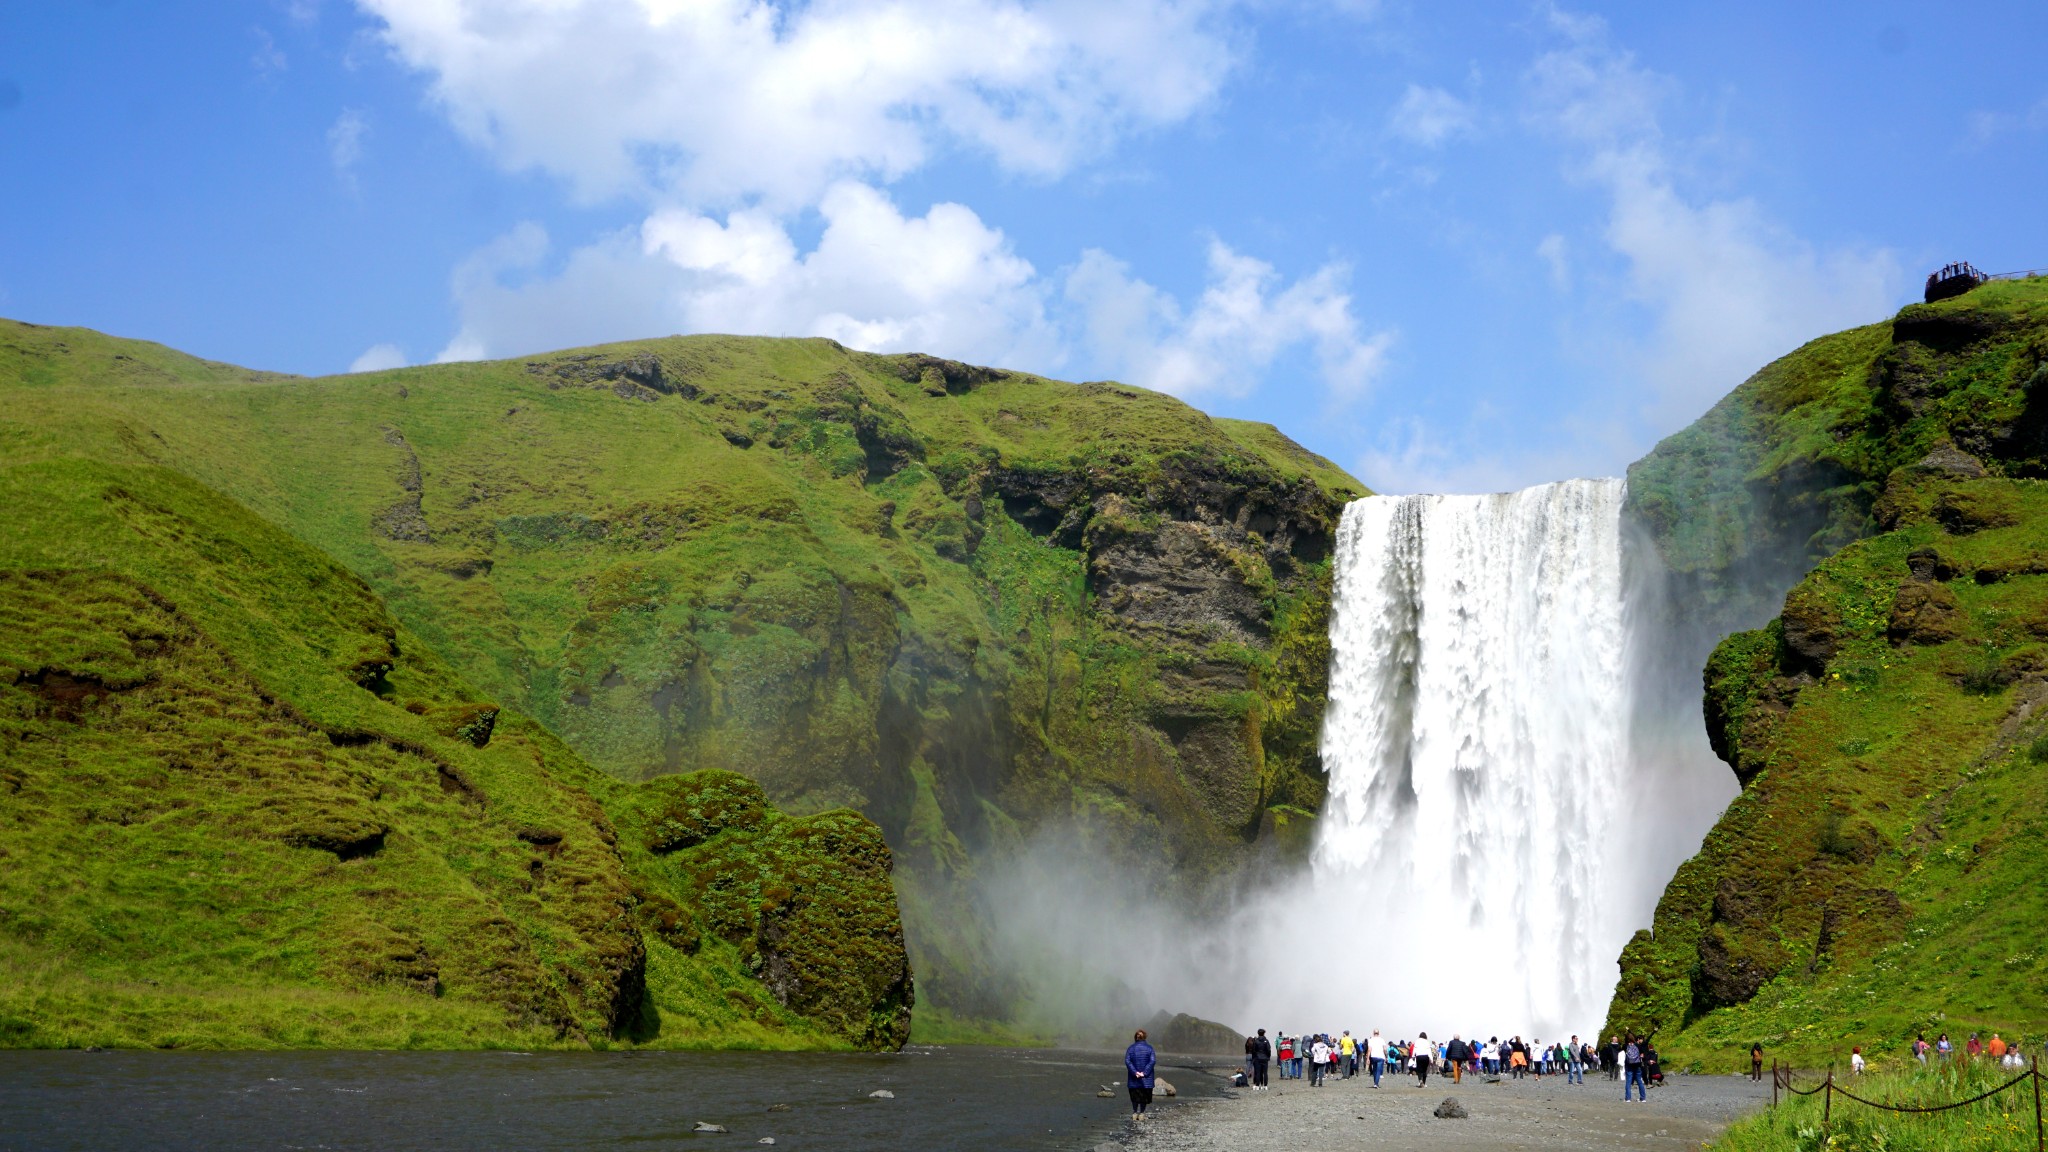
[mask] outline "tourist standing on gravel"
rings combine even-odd
[[[1758,1083],[1762,1077],[1763,1050],[1759,1042],[1753,1042],[1750,1052],[1751,1064],[1751,1080]]]
[[[1432,1061],[1432,1047],[1428,1040],[1427,1031],[1419,1033],[1414,1049],[1414,1068],[1419,1086],[1426,1087]]]
[[[1320,1087],[1327,1072],[1327,1067],[1332,1055],[1332,1050],[1324,1035],[1318,1034],[1310,1050],[1310,1083],[1312,1087]]]
[[[1142,1119],[1146,1114],[1152,1099],[1156,1067],[1156,1052],[1147,1041],[1147,1033],[1142,1029],[1135,1031],[1133,1043],[1127,1048],[1125,1059],[1127,1086],[1133,1110],[1133,1119]]]
[[[1445,1057],[1452,1074],[1454,1084],[1462,1083],[1462,1072],[1465,1064],[1470,1058],[1470,1049],[1458,1033],[1454,1035],[1446,1047]]]
[[[1567,1083],[1583,1084],[1584,1062],[1582,1056],[1582,1043],[1575,1033],[1570,1039],[1564,1054],[1567,1074]]]
[[[1347,1028],[1342,1033],[1339,1043],[1339,1053],[1342,1059],[1341,1066],[1342,1078],[1347,1079],[1354,1075],[1357,1069],[1356,1042]]]
[[[1638,1102],[1647,1102],[1647,1088],[1644,1077],[1643,1054],[1635,1038],[1632,1034],[1627,1040],[1622,1050],[1622,1058],[1625,1070],[1623,1101],[1628,1102],[1632,1086],[1638,1094]]]
[[[1290,1067],[1293,1063],[1294,1045],[1294,1039],[1284,1034],[1279,1038],[1278,1055],[1282,1080],[1289,1078]]]
[[[1252,1086],[1256,1090],[1263,1090],[1269,1087],[1268,1080],[1268,1069],[1271,1061],[1273,1049],[1265,1029],[1261,1028],[1251,1042]]]
[[[1375,1029],[1367,1040],[1367,1052],[1369,1068],[1374,1087],[1380,1087],[1386,1063],[1387,1042],[1382,1036],[1379,1030]]]

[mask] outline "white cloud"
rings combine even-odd
[[[1282,354],[1307,348],[1334,400],[1355,399],[1381,371],[1393,338],[1391,332],[1363,333],[1344,289],[1346,268],[1332,264],[1289,284],[1271,266],[1212,241],[1207,287],[1188,308],[1107,254],[1091,249],[1065,275],[1049,280],[1013,251],[1006,237],[960,204],[938,203],[921,216],[906,216],[881,190],[845,181],[823,196],[824,230],[815,246],[804,252],[774,216],[757,208],[730,212],[723,220],[686,209],[658,211],[641,226],[571,252],[558,270],[546,271],[550,242],[538,224],[521,224],[460,265],[453,281],[462,327],[437,358],[443,361],[505,356],[674,331],[829,337],[864,351],[929,351],[972,361],[1051,373],[1077,361],[1090,372],[1177,394],[1247,395]]]
[[[1470,129],[1474,119],[1471,107],[1444,89],[1411,84],[1389,116],[1388,128],[1391,132],[1412,142],[1430,147],[1438,146],[1450,137]]]
[[[1547,265],[1553,285],[1559,291],[1569,291],[1571,286],[1570,251],[1568,242],[1562,234],[1550,233],[1537,244],[1536,253]]]
[[[1211,241],[1208,285],[1193,307],[1185,309],[1167,293],[1131,276],[1128,267],[1103,251],[1090,249],[1065,277],[1064,294],[1085,316],[1086,340],[1095,362],[1128,382],[1182,396],[1214,394],[1242,396],[1256,389],[1266,371],[1282,353],[1304,344],[1314,349],[1325,385],[1339,401],[1359,397],[1381,371],[1394,336],[1390,331],[1363,335],[1343,286],[1348,269],[1330,264],[1284,288],[1273,266]]]
[[[2001,137],[2012,134],[2048,129],[2048,98],[2043,98],[2023,112],[1999,112],[1980,110],[1972,112],[1967,119],[1968,128],[1965,139],[1970,147],[1981,148],[1991,144]]]
[[[1609,197],[1604,239],[1625,265],[1623,293],[1652,314],[1650,334],[1631,343],[1623,370],[1644,385],[1638,412],[1661,433],[1689,421],[1759,367],[1817,334],[1868,322],[1892,311],[1905,283],[1895,254],[1881,249],[1818,249],[1780,224],[1753,200],[1700,198],[1682,188],[1684,144],[1667,141],[1659,117],[1660,106],[1675,89],[1670,81],[1637,65],[1631,53],[1610,44],[1605,25],[1597,19],[1552,12],[1552,23],[1565,45],[1538,58],[1528,75],[1535,123],[1571,146],[1570,168]]]
[[[827,224],[815,248],[802,253],[777,218],[757,208],[732,212],[723,220],[682,208],[657,211],[634,235],[620,234],[572,253],[560,274],[508,284],[508,277],[538,269],[547,251],[547,236],[535,225],[524,225],[466,261],[455,277],[463,328],[442,357],[468,359],[671,331],[831,337],[853,347],[878,351],[929,350],[994,363],[1056,364],[1061,343],[1044,316],[1044,289],[1031,265],[1013,252],[1006,237],[960,204],[938,203],[921,217],[905,217],[884,193],[864,184],[844,182],[827,191],[819,208]]]
[[[258,43],[257,47],[251,58],[251,67],[261,76],[268,79],[288,70],[288,59],[267,30],[256,27],[253,31]]]
[[[688,274],[691,286],[684,299],[690,329],[818,335],[868,350],[942,349],[997,362],[1044,361],[1057,355],[1033,267],[1013,252],[1006,237],[961,204],[934,204],[923,217],[906,218],[882,192],[863,184],[845,181],[827,191],[819,208],[827,224],[815,250],[801,256],[782,226],[758,211],[735,212],[723,224],[684,209],[657,213],[642,226],[645,247]]]
[[[329,129],[326,136],[332,165],[345,181],[353,183],[355,167],[363,156],[364,139],[368,130],[368,122],[358,109],[345,109]]]
[[[917,168],[945,141],[984,150],[1006,169],[1041,176],[1061,173],[1126,132],[1181,120],[1212,98],[1234,60],[1225,2],[1208,0],[827,0],[357,0],[385,23],[384,38],[401,61],[433,75],[433,94],[463,132],[513,169],[539,168],[562,176],[585,198],[627,193],[678,196],[700,206],[761,200],[778,209],[806,206],[844,177],[889,180]]]
[[[394,344],[380,343],[370,347],[353,360],[348,369],[349,373],[359,373],[381,371],[405,367],[408,361],[403,351]]]
[[[1129,134],[1184,120],[1210,102],[1237,61],[1235,10],[1254,0],[358,0],[399,60],[431,76],[433,95],[460,131],[510,169],[553,172],[585,200],[624,195],[651,205],[643,224],[576,249],[555,266],[540,226],[527,223],[467,259],[453,279],[461,326],[439,357],[462,360],[672,331],[828,336],[860,349],[922,351],[1053,372],[1084,345],[1138,382],[1183,392],[1248,391],[1286,349],[1311,347],[1333,393],[1356,395],[1379,370],[1389,337],[1361,336],[1336,266],[1286,286],[1271,267],[1215,245],[1208,288],[1189,310],[1094,252],[1060,284],[1045,279],[968,206],[944,202],[909,217],[881,189],[949,147],[980,151],[1005,170],[1043,179],[1069,172]],[[812,207],[824,218],[823,234],[806,252],[791,235],[791,221]],[[1089,291],[1086,340],[1065,329]],[[1135,302],[1124,314],[1111,305],[1120,292]],[[1371,4],[1324,3],[1365,15]],[[1115,265],[1115,281],[1087,276]]]

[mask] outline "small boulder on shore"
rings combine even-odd
[[[1459,1119],[1468,1118],[1469,1114],[1463,1105],[1454,1097],[1448,1097],[1434,1109],[1433,1113],[1437,1118],[1450,1119]]]

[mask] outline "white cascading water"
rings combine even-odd
[[[1314,850],[1315,888],[1354,919],[1346,935],[1368,941],[1371,955],[1389,958],[1384,988],[1363,1006],[1389,1016],[1371,1026],[1484,1029],[1482,1034],[1593,1035],[1616,981],[1615,959],[1642,912],[1629,774],[1628,657],[1623,601],[1621,480],[1576,480],[1499,495],[1372,497],[1348,505],[1338,534],[1329,703],[1322,743],[1330,790]]]

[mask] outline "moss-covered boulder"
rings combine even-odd
[[[650,871],[697,910],[705,929],[733,945],[747,970],[757,975],[781,1004],[811,1019],[822,1021],[858,1047],[895,1049],[908,1040],[915,991],[891,879],[892,856],[876,825],[855,811],[837,810],[800,818],[788,818],[771,809],[758,783],[732,772],[708,770],[653,780],[641,786],[637,804],[649,849],[660,858]]]

